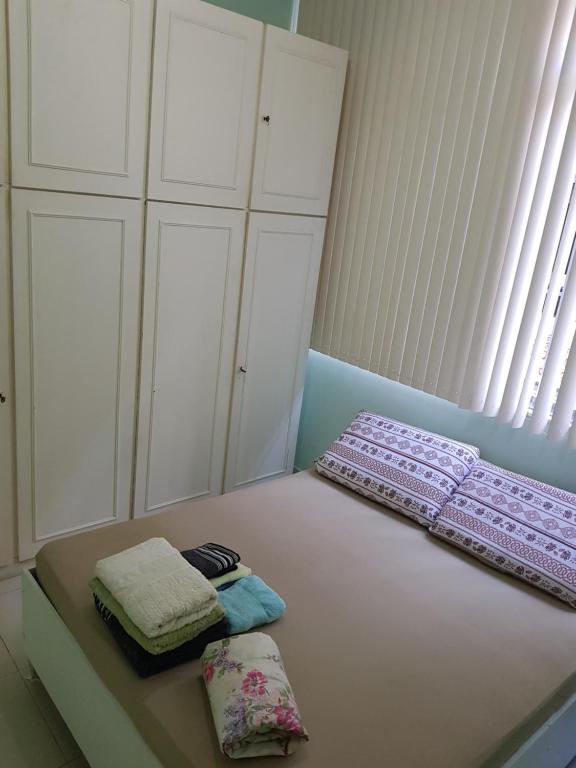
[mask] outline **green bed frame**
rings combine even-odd
[[[92,768],[164,768],[145,742],[125,711],[101,680],[35,578],[35,570],[23,571],[23,622],[25,650],[32,665],[58,709]]]
[[[32,665],[58,709],[92,768],[171,768],[160,763],[115,697],[103,683],[37,581],[34,569],[23,571],[23,621],[25,650]],[[576,742],[576,693],[538,730],[530,736],[511,758],[503,762],[495,754],[485,764],[485,768],[565,768],[574,755]]]

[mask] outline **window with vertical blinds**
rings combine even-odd
[[[304,0],[300,0],[299,32],[348,49],[351,58],[312,342],[313,348],[520,427],[528,418],[531,430],[576,446],[576,273],[574,247],[576,228],[576,0]]]

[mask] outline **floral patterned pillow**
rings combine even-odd
[[[317,472],[385,506],[398,511],[428,528],[459,485],[467,476],[479,458],[479,449],[366,411],[361,411],[341,435],[316,462]]]
[[[484,461],[479,461],[475,468],[444,508],[431,528],[431,533],[461,548],[490,565],[552,594],[576,608],[576,495],[503,469]]]

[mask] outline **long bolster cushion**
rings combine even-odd
[[[361,411],[341,435],[316,462],[317,472],[375,501],[399,512],[427,527],[433,523],[442,508],[479,459],[479,449],[367,411]]]
[[[308,740],[308,735],[304,726],[277,647],[272,638],[264,633],[250,633],[212,643],[207,646],[202,657],[203,674],[221,750],[227,757],[238,758],[292,754],[301,743]]]
[[[443,509],[431,529],[431,533],[457,546],[497,569],[508,573],[556,596],[576,609],[576,495],[501,468],[484,461],[480,461]]]

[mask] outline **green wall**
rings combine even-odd
[[[213,4],[232,11],[236,12],[285,29],[290,29],[294,0],[206,0]]]
[[[576,450],[568,449],[565,444],[552,442],[541,436],[531,435],[526,428],[516,429],[462,409],[451,403],[310,350],[308,363],[295,465],[300,469],[308,468],[329,443],[336,438],[359,410],[365,408],[398,420],[476,445],[480,448],[482,458],[505,467],[576,493]]]

